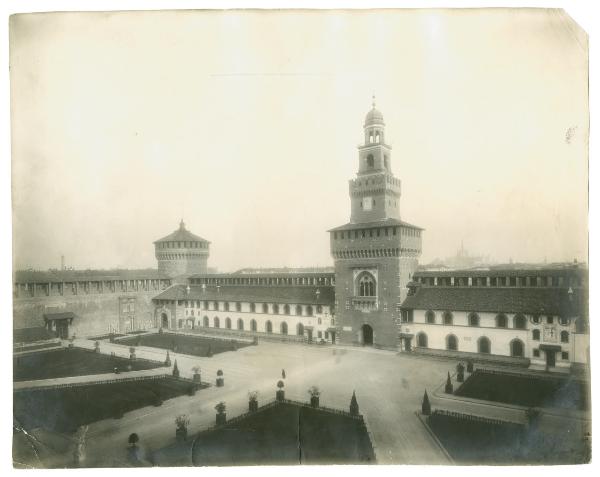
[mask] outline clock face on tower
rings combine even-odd
[[[373,210],[372,209],[373,204],[372,200],[372,197],[365,197],[363,200],[363,209],[367,211]]]

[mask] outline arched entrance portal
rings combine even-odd
[[[371,326],[365,323],[362,327],[363,345],[368,346],[372,346],[373,344],[373,330]]]
[[[166,313],[162,313],[161,316],[161,327],[164,328],[169,328],[169,322],[168,317]]]

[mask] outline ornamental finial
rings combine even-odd
[[[372,105],[373,109],[375,109],[376,103],[376,98],[374,93],[372,96]]]
[[[180,222],[179,226],[180,224],[180,229],[183,230],[185,229],[185,224],[182,218]]]

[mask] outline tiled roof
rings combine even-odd
[[[332,266],[331,268],[323,269],[323,271],[310,271],[310,269],[265,269],[244,269],[230,273],[215,273],[195,274],[190,276],[190,278],[256,278],[295,277],[320,277],[328,275],[332,276],[336,272]]]
[[[540,276],[563,276],[567,274],[573,274],[586,275],[588,270],[576,267],[561,267],[549,268],[527,268],[523,269],[505,268],[492,268],[484,270],[480,269],[467,269],[445,270],[436,271],[418,270],[413,274],[414,278],[425,277],[504,277],[508,276],[513,277]]]
[[[185,224],[181,221],[179,229],[168,235],[162,238],[155,241],[154,243],[166,242],[183,241],[202,242],[211,243],[205,239],[190,232],[185,228]]]
[[[71,312],[56,312],[52,313],[47,313],[43,315],[45,320],[67,319],[71,319],[76,318],[76,317],[75,313]]]
[[[24,270],[15,272],[15,283],[38,283],[61,282],[90,281],[132,280],[137,279],[168,279],[169,277],[156,269],[116,269],[112,270],[62,270],[32,271]]]
[[[219,287],[208,286],[203,290],[202,286],[192,285],[188,294],[185,285],[173,285],[152,299],[157,300],[200,300],[223,301],[239,301],[263,303],[313,304],[333,305],[335,301],[335,292],[333,286],[224,286]],[[319,289],[319,295],[316,294]]]
[[[397,219],[391,218],[387,219],[378,221],[359,223],[350,223],[328,230],[328,232],[351,230],[360,229],[365,229],[381,227],[390,226],[401,226],[415,229],[420,230],[425,230],[422,228]]]
[[[407,296],[401,306],[405,309],[494,312],[564,315],[579,316],[581,310],[578,304],[587,302],[587,297],[583,296],[585,290],[576,290],[572,302],[568,296],[568,290],[564,288],[533,288],[529,287],[515,288],[477,287],[436,287],[418,286],[414,295]]]

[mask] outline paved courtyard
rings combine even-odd
[[[191,421],[189,430],[191,434],[214,424],[215,415],[214,406],[220,401],[226,402],[228,416],[233,417],[247,411],[248,391],[259,390],[259,405],[274,399],[277,383],[284,368],[286,375],[285,383],[286,398],[309,401],[308,388],[314,384],[321,389],[321,406],[348,409],[352,392],[356,391],[360,411],[366,419],[380,464],[405,463],[439,464],[448,463],[447,458],[416,416],[424,389],[433,390],[456,363],[450,361],[417,359],[375,349],[312,346],[261,342],[259,345],[220,354],[210,358],[194,357],[171,353],[172,360],[176,359],[182,376],[192,376],[192,366],[201,366],[202,380],[214,383],[218,368],[224,371],[225,386],[221,388],[214,386],[192,396],[182,396],[166,402],[161,407],[147,407],[128,413],[120,420],[108,419],[90,425],[86,437],[86,466],[111,466],[125,461],[127,437],[133,432],[139,433],[141,446],[151,451],[171,444],[175,438],[175,416],[186,413]],[[136,354],[141,358],[164,359],[165,351],[139,347]],[[103,342],[101,352],[127,356],[128,347]],[[57,457],[44,464],[52,466],[69,462]],[[93,347],[93,341],[76,340],[76,346]]]

